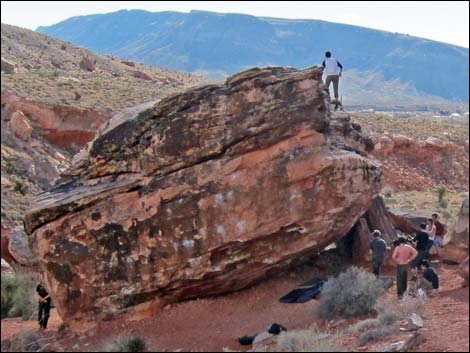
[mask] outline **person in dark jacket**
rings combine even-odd
[[[418,253],[418,255],[415,259],[412,264],[412,268],[420,270],[421,269],[421,265],[423,260],[427,259],[428,251],[429,236],[426,232],[426,224],[422,223],[420,226],[420,231],[416,233],[416,237],[415,235],[414,240],[416,243],[416,249]]]
[[[380,277],[380,269],[384,262],[385,256],[387,249],[387,245],[381,236],[381,232],[379,230],[375,230],[372,234],[373,238],[374,238],[370,244],[370,250],[372,254],[372,266],[374,275],[378,278]]]
[[[432,286],[433,289],[438,289],[439,287],[439,277],[435,269],[430,265],[429,261],[423,259],[422,264],[424,267],[423,278],[429,282]]]
[[[38,321],[40,328],[45,329],[47,328],[47,324],[49,319],[51,306],[51,298],[49,294],[43,286],[42,284],[38,284],[37,288],[36,286],[36,291],[38,295],[38,303],[39,301],[38,310]]]

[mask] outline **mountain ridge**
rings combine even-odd
[[[305,68],[322,62],[324,50],[329,49],[345,65],[345,71],[352,70],[383,73],[384,82],[399,80],[402,84],[410,83],[423,95],[440,97],[450,100],[468,101],[468,48],[407,35],[345,24],[340,24],[321,20],[285,19],[238,14],[222,14],[196,10],[189,13],[171,12],[150,12],[142,10],[122,10],[114,13],[74,17],[52,26],[38,27],[39,31],[103,53],[124,57],[151,65],[161,66],[183,71],[200,73],[214,77],[221,77],[256,66],[286,66]]]

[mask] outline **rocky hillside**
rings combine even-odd
[[[360,124],[365,132],[374,140],[376,147],[372,155],[384,166],[384,186],[388,186],[397,191],[421,191],[443,187],[452,192],[468,191],[469,183],[469,135],[468,124],[449,123],[438,119],[428,118],[395,118],[379,114],[369,115],[354,114],[354,120]]]
[[[44,278],[62,317],[71,321],[108,319],[117,314],[136,315],[136,310],[148,310],[165,302],[225,293],[246,287],[275,270],[287,266],[304,255],[316,253],[346,234],[368,209],[381,189],[381,168],[366,156],[374,146],[345,113],[331,118],[321,82],[321,68],[316,67],[302,71],[283,68],[252,69],[228,78],[224,84],[203,86],[163,99],[160,103],[102,131],[83,156],[66,172],[58,185],[38,198],[25,219],[25,229],[31,236],[45,274]]]
[[[154,68],[108,56],[99,55],[74,45],[31,31],[8,25],[1,24],[1,45],[2,67],[1,90],[33,100],[51,104],[57,104],[107,112],[115,112],[151,100],[156,100],[170,93],[179,91],[183,88],[204,81],[201,77]]]
[[[98,52],[125,57],[153,65],[162,65],[173,69],[218,76],[235,73],[254,66],[285,66],[303,68],[322,63],[324,50],[331,50],[344,65],[346,70],[354,70],[362,73],[359,88],[372,94],[362,94],[363,103],[372,104],[375,97],[377,104],[389,103],[399,105],[397,97],[401,99],[412,94],[411,104],[415,104],[417,97],[425,98],[431,96],[440,97],[450,100],[458,99],[468,104],[469,84],[469,49],[406,35],[316,20],[293,20],[259,17],[237,14],[224,14],[199,11],[193,11],[189,13],[133,11],[122,10],[114,13],[74,17],[49,27],[39,27],[38,31],[76,44]],[[387,101],[373,93],[378,87],[393,99]],[[355,93],[353,86],[345,97]]]
[[[48,188],[69,165],[73,155],[93,139],[100,125],[122,110],[149,101],[154,101],[185,88],[206,81],[201,78],[187,74],[146,67],[135,63],[96,54],[78,47],[29,30],[1,24],[1,101],[1,169],[2,201],[1,210],[2,228],[22,223],[24,212],[31,197]]]

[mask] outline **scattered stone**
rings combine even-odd
[[[407,327],[406,327],[408,331],[414,331],[419,329],[423,327],[424,326],[424,322],[423,320],[418,314],[412,313],[409,317],[407,321]]]
[[[87,57],[85,55],[80,62],[80,64],[79,64],[81,69],[90,72],[92,72],[96,70],[95,66],[91,60]]]
[[[139,70],[138,70],[134,72],[134,77],[135,77],[139,79],[151,81],[153,80],[149,75]]]
[[[7,60],[2,57],[1,58],[1,71],[8,74],[16,73],[17,71],[17,64],[11,61]]]
[[[61,68],[61,64],[57,59],[53,58],[52,57],[51,62],[52,66],[56,68]]]
[[[413,335],[410,335],[408,339],[394,343],[385,345],[385,346],[377,350],[379,352],[408,352],[425,341],[425,339],[422,335],[418,333],[414,333]]]
[[[134,62],[130,61],[121,61],[121,63],[131,67],[135,67],[136,65]]]
[[[7,262],[2,258],[1,259],[1,272],[2,276],[10,276],[14,275],[14,271],[10,264]]]

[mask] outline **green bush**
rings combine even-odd
[[[384,292],[381,282],[373,275],[356,267],[351,267],[345,272],[341,273],[338,277],[329,279],[324,286],[321,299],[318,306],[318,310],[321,317],[326,318],[330,318],[336,316],[347,316],[345,317],[364,315],[374,312],[374,308],[380,295]]]
[[[24,182],[20,180],[16,180],[14,184],[14,190],[15,192],[19,192],[22,195],[26,195],[27,191],[28,191],[28,187],[27,186]]]
[[[106,351],[111,352],[144,352],[146,348],[145,342],[142,338],[138,337],[134,337],[128,338],[119,337],[114,340]]]
[[[442,186],[437,189],[438,197],[438,199],[439,203],[443,203],[441,202],[445,199],[444,198],[447,194],[447,189],[443,186]]]
[[[18,272],[11,276],[1,276],[1,318],[10,317],[21,317],[25,320],[30,319],[37,310],[37,296],[35,291],[36,287],[39,282],[39,277],[36,273],[30,272]]]

